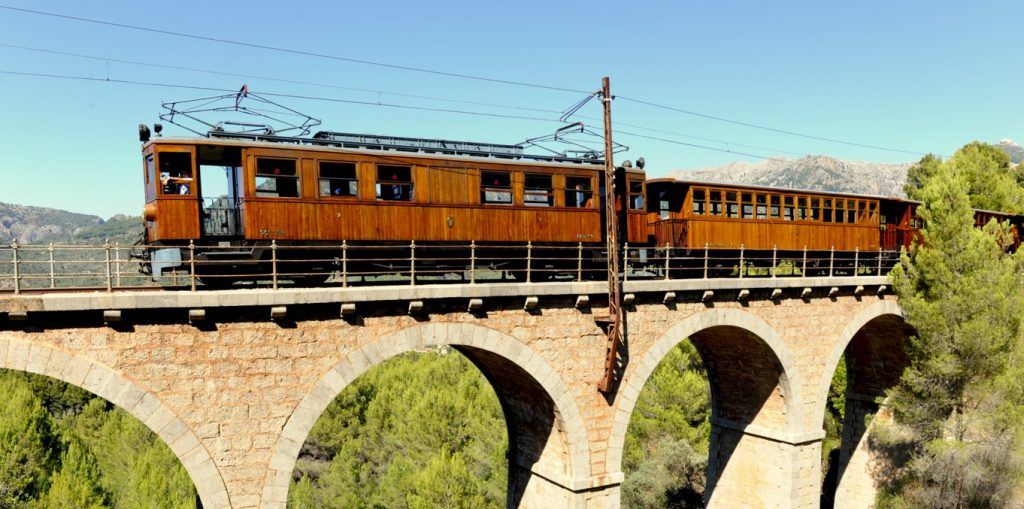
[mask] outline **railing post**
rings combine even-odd
[[[858,275],[859,271],[859,247],[858,245],[855,249],[855,259],[853,275],[854,277]]]
[[[272,241],[271,247],[272,257],[272,288],[277,290],[278,286],[277,248],[276,239]],[[189,244],[192,244],[191,240]]]
[[[14,294],[20,294],[20,272],[19,249],[19,245],[17,239],[14,239],[11,245],[13,253],[13,261],[14,283]]]
[[[667,241],[664,248],[665,252],[665,280],[670,280],[670,267],[671,245]]]
[[[532,241],[528,241],[527,249],[527,253],[526,280],[527,284],[532,282],[531,276],[532,266]]]
[[[196,291],[196,272],[195,249],[194,240],[189,240],[189,254],[190,276],[190,288],[192,292]],[[272,256],[276,256],[276,252],[272,252]],[[276,287],[276,271],[275,273],[275,289]]]
[[[415,257],[416,247],[414,239],[410,244],[410,285],[416,285],[416,274]]]
[[[704,252],[704,260],[703,275],[703,279],[708,279],[709,255],[709,243],[705,243]]]
[[[624,243],[623,250],[623,281],[628,281],[629,267],[628,251],[629,249],[628,242]]]
[[[831,246],[830,249],[829,273],[829,277],[833,277],[834,261],[834,246]]]
[[[806,277],[807,259],[807,246],[805,245],[803,249],[803,256],[801,277]]]
[[[880,245],[878,252],[878,258],[877,275],[880,276],[882,275],[882,271],[883,253],[882,247]]]
[[[342,247],[341,245],[342,253],[342,268],[341,272],[342,284],[343,288],[348,286],[348,271],[347,264],[348,266],[347,247],[347,241],[343,240]]]
[[[119,242],[116,241],[114,250],[115,256],[115,284],[118,288],[122,286],[121,273],[121,262],[120,253]]]
[[[739,266],[739,278],[743,278],[745,269],[745,248],[742,243],[740,247]]]
[[[105,239],[104,245],[105,257],[106,286],[107,291],[111,292],[113,288],[112,272],[112,268],[111,264],[112,260],[109,239]]]
[[[49,267],[50,288],[56,288],[55,261],[53,244],[52,242],[48,244]]]
[[[578,242],[577,265],[577,281],[582,282],[583,280],[583,249],[582,242]]]
[[[475,241],[471,241],[470,266],[470,283],[475,285],[476,281],[476,245]]]
[[[773,245],[773,252],[772,263],[771,278],[776,278],[777,272],[777,245]]]

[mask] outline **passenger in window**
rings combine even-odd
[[[576,207],[583,207],[585,203],[585,195],[582,188],[582,185],[577,183],[575,186],[576,194],[575,192],[576,202]]]

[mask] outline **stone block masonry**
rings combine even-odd
[[[599,289],[577,284],[509,285],[504,289],[418,287],[405,297],[425,300],[422,314],[409,316],[407,299],[397,298],[356,301],[357,311],[341,319],[338,304],[352,302],[352,294],[296,291],[293,300],[208,291],[178,296],[118,296],[123,322],[104,325],[98,302],[80,298],[78,309],[58,296],[0,300],[0,367],[44,374],[84,388],[128,410],[166,441],[193,478],[205,508],[284,508],[295,459],[309,431],[327,405],[359,375],[401,353],[446,344],[470,358],[487,376],[506,409],[510,438],[510,507],[583,509],[619,507],[622,451],[629,420],[640,391],[662,358],[683,339],[690,337],[705,361],[712,388],[712,440],[707,501],[713,507],[817,507],[821,489],[822,417],[831,373],[849,345],[866,345],[858,362],[872,391],[890,381],[876,375],[895,366],[890,345],[906,334],[895,299],[867,292],[855,297],[853,286],[879,283],[848,278],[836,296],[827,295],[836,282],[826,281],[808,298],[801,298],[802,286],[783,286],[780,296],[769,283],[747,282],[748,288],[686,282],[686,287],[638,286],[629,290],[637,296],[627,318],[628,350],[622,352],[623,369],[615,393],[607,396],[595,390],[603,368],[606,339],[588,309],[575,307],[579,291],[590,292],[594,309],[602,305]],[[4,321],[2,312],[28,310],[26,321]],[[189,323],[187,310],[205,308],[206,320]],[[268,306],[286,306],[286,317],[271,321]],[[523,298],[539,294],[536,310],[523,310]],[[469,312],[468,298],[483,299],[482,308]],[[856,472],[864,472],[864,459],[849,459]],[[664,303],[663,292],[675,291],[676,302]],[[714,289],[714,299],[700,301],[704,289]],[[745,288],[750,294],[743,302],[735,297]]]

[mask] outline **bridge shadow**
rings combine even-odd
[[[770,458],[759,457],[759,449],[746,431],[749,426],[755,425],[760,429],[781,431],[787,423],[786,405],[780,383],[785,377],[783,366],[769,345],[754,333],[742,328],[731,326],[719,326],[706,329],[691,335],[690,339],[701,356],[709,381],[712,426],[704,501],[711,504],[721,490],[728,492],[739,488],[738,482],[749,486],[765,486],[758,480],[765,479],[771,474],[764,467],[770,463]]]

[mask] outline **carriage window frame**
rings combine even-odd
[[[834,211],[835,200],[832,198],[823,198],[821,201],[821,205],[822,215],[821,213],[822,222],[830,223],[834,223]]]
[[[723,195],[721,190],[713,189],[709,189],[708,192],[709,215],[711,216],[722,217],[724,214]],[[717,201],[715,198],[717,195]]]
[[[740,201],[741,219],[754,219],[754,193],[740,193]]]
[[[645,189],[644,180],[639,178],[627,178],[627,192],[628,210],[645,210]],[[639,191],[634,190],[634,186],[639,186]]]
[[[810,220],[809,203],[809,197],[805,196],[796,196],[796,220],[802,221],[806,221]]]
[[[480,177],[480,203],[484,205],[506,206],[510,206],[514,205],[514,197],[513,176],[511,171],[487,170],[481,170]],[[490,183],[487,182],[493,182],[492,178],[499,176],[507,180],[507,185]],[[504,197],[508,199],[498,199],[499,196]]]
[[[375,199],[379,201],[400,202],[413,202],[415,194],[415,186],[413,166],[409,165],[388,165],[376,164],[375,169],[376,176],[375,183]],[[408,179],[399,179],[399,173],[393,173],[391,178],[382,178],[382,171],[389,171],[395,171],[402,170],[408,172]],[[392,189],[385,194],[385,186],[391,186]],[[397,185],[399,192],[397,198],[394,189]]]
[[[523,205],[529,207],[553,207],[555,195],[553,181],[554,183],[553,175],[544,173],[524,173],[524,182]],[[542,186],[535,185],[539,179],[547,179],[547,186]],[[535,199],[531,200],[530,197],[546,197],[544,201]],[[530,187],[530,180],[534,178],[534,187]]]
[[[256,156],[253,177],[255,197],[278,199],[296,199],[301,198],[302,192],[301,174],[298,159],[272,156]],[[261,168],[261,162],[273,161],[290,165],[293,171],[291,174],[285,173],[276,168],[277,174]],[[280,186],[281,182],[294,182],[294,193],[282,196]],[[274,181],[274,191],[260,189],[262,178],[264,182]]]
[[[708,215],[707,201],[708,193],[704,188],[694,188],[692,194],[692,205],[691,210],[693,215],[698,216],[703,216]],[[698,192],[700,197],[698,200]]]
[[[817,222],[821,221],[822,216],[821,212],[822,204],[822,199],[818,197],[813,197],[809,197],[809,209],[810,213],[809,220]]]
[[[796,197],[789,195],[782,195],[781,219],[785,221],[795,221],[795,209]]]
[[[740,193],[733,191],[725,191],[724,195],[726,207],[726,217],[732,219],[736,219],[740,218]]]
[[[755,212],[755,218],[758,220],[768,220],[768,203],[769,199],[767,194],[762,193],[757,193],[754,198]]]
[[[164,196],[190,196],[195,194],[195,163],[193,151],[180,150],[159,150],[156,154],[155,167],[155,175],[157,179],[157,190],[159,195]],[[168,170],[166,177],[162,167],[164,164],[164,156],[172,155],[175,157],[186,156],[189,161],[187,171],[174,174]]]
[[[335,199],[357,199],[359,196],[359,163],[352,161],[330,160],[317,160],[318,196],[322,198]],[[329,165],[351,165],[352,173],[352,177],[324,177],[324,164]],[[346,189],[349,194],[334,194],[334,187],[336,182],[341,182],[343,185],[337,189]],[[324,194],[324,183],[328,184],[327,194]]]
[[[857,219],[858,205],[859,200],[848,199],[846,202],[846,222],[850,224],[855,224],[859,221]]]
[[[585,209],[590,209],[594,208],[594,186],[593,177],[589,175],[566,174],[564,177],[565,186],[564,193],[564,206],[568,208]],[[579,190],[575,189],[575,182],[585,182],[585,187]],[[583,198],[581,203],[580,198],[581,192]]]
[[[780,219],[782,211],[782,200],[780,195],[776,194],[770,194],[768,199],[768,203],[769,219]]]

